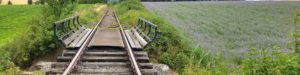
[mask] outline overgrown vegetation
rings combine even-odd
[[[30,55],[29,51],[33,51],[29,49],[31,46],[29,42],[30,41],[29,36],[30,26],[32,23],[33,18],[35,18],[36,14],[40,14],[41,12],[41,7],[43,6],[35,6],[17,5],[2,5],[0,8],[1,11],[0,20],[0,46],[0,75],[2,71],[7,71],[3,73],[12,73],[17,73],[18,71],[18,67],[15,67],[15,64],[21,65],[22,62],[29,60]],[[28,63],[24,63],[23,66],[26,64]]]
[[[3,46],[0,47],[0,57],[1,55],[0,64],[1,62],[0,69],[0,74],[3,75],[15,75],[19,73],[20,72],[19,68],[14,65],[23,66],[30,66],[31,59],[51,53],[56,47],[58,47],[55,42],[56,41],[54,37],[53,38],[52,23],[55,21],[68,16],[73,13],[74,8],[75,10],[76,2],[72,2],[75,0],[47,0],[47,5],[41,6],[34,5],[32,6],[26,6],[25,5],[25,10],[19,10],[23,8],[24,8],[24,6],[20,6],[19,9],[11,9],[16,7],[18,7],[14,5],[12,6],[3,6],[5,11],[9,10],[13,11],[17,11],[12,13],[8,11],[7,13],[2,15],[1,18],[5,19],[7,20],[1,20],[4,25],[4,29],[8,29],[9,30],[2,32],[4,33],[11,34],[15,33],[14,28],[20,25],[20,27],[16,28],[16,30],[20,29],[20,33],[19,31],[18,34],[14,34],[15,37],[10,37],[5,35],[2,37],[8,37],[9,41],[5,42],[4,42]],[[27,9],[26,7],[39,7],[37,8],[32,8]],[[20,15],[15,15],[15,14],[19,14]],[[12,33],[8,33],[6,32],[10,32]],[[11,27],[12,29],[8,28]],[[10,14],[12,15],[7,15]]]
[[[145,50],[150,51],[153,62],[157,62],[169,65],[172,69],[176,70],[179,74],[186,75],[227,75],[231,74],[242,75],[254,75],[258,74],[263,75],[277,75],[286,74],[295,75],[299,74],[300,70],[300,63],[299,58],[300,58],[298,53],[288,52],[291,50],[286,50],[286,48],[282,48],[276,45],[270,48],[271,45],[265,46],[258,49],[254,48],[240,58],[234,56],[230,57],[224,57],[226,53],[219,51],[212,56],[211,52],[199,46],[194,46],[195,43],[186,43],[193,40],[188,40],[182,37],[185,35],[181,33],[181,31],[171,25],[168,21],[164,20],[166,18],[159,17],[155,14],[150,13],[136,0],[126,0],[114,6],[115,10],[116,9],[122,24],[128,27],[134,26],[136,23],[137,17],[141,17],[145,18],[150,21],[159,26],[159,36],[157,40],[149,47]],[[230,62],[229,62],[224,58],[236,59]],[[209,19],[210,21],[214,21],[214,19]],[[182,16],[179,13],[178,16]],[[194,15],[195,18],[198,15]]]
[[[86,4],[91,4],[102,3],[106,3],[107,0],[79,0],[79,3]]]
[[[212,50],[212,52],[223,51],[237,55],[246,52],[252,48],[263,48],[275,45],[277,45],[284,48],[286,44],[290,42],[289,39],[289,32],[294,24],[294,20],[295,12],[299,11],[300,7],[299,2],[258,2],[236,1],[226,1],[224,2],[155,2],[157,3],[145,2],[144,4],[149,10],[158,15],[163,17],[169,21],[175,26],[179,28],[185,32],[187,32],[188,36],[194,37],[197,42],[204,48]]]
[[[88,24],[88,26],[94,25],[98,22],[100,18],[104,13],[104,12],[107,7],[107,5],[103,4],[98,4],[90,5],[83,4],[79,5],[77,12],[75,12],[76,15],[80,15],[80,23],[84,24]],[[85,9],[80,9],[83,8]]]
[[[295,52],[300,53],[300,29],[299,31],[300,25],[300,11],[298,14],[297,12],[295,19],[294,23],[295,23],[292,30],[291,34],[292,36],[292,40],[293,40],[291,44],[292,44],[292,47]]]
[[[141,3],[137,0],[126,0],[116,5],[114,5],[114,7],[117,12],[119,18],[122,25],[126,27],[131,27],[135,25],[136,25],[137,19],[138,17],[142,17],[158,25],[159,29],[159,35],[155,42],[150,45],[146,50],[150,52],[153,62],[159,62],[164,64],[168,64],[171,68],[178,70],[179,70],[185,66],[182,64],[186,64],[188,60],[188,56],[187,54],[189,45],[188,47],[187,43],[184,41],[183,37],[176,28],[171,25],[162,18],[148,12]]]

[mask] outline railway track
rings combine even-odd
[[[47,75],[54,75],[61,74],[65,75],[76,74],[86,75],[87,74],[92,75],[90,74],[101,75],[157,75],[151,63],[149,63],[149,58],[146,52],[142,50],[136,49],[132,49],[129,44],[127,38],[123,29],[115,13],[111,10],[107,10],[106,14],[102,17],[98,24],[95,26],[82,45],[79,49],[68,49],[64,50],[62,55],[57,58],[57,62],[51,65],[51,69],[47,73]]]

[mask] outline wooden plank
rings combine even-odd
[[[137,45],[134,44],[136,43],[134,43],[132,38],[130,34],[130,30],[125,30],[125,34],[127,38],[128,36],[128,40],[132,48],[137,48]]]
[[[104,47],[102,46],[117,47],[123,48],[125,47],[123,41],[120,31],[116,30],[98,30],[93,37],[90,44],[88,45],[91,47]]]
[[[79,61],[81,56],[86,49],[89,42],[89,38],[90,40],[92,38],[92,34],[94,34],[101,21],[103,17],[102,15],[102,17],[98,23],[92,30],[90,34],[89,33],[87,39],[85,39],[84,43],[82,45],[79,49],[75,56],[71,61],[72,62],[68,65],[67,69],[64,70],[63,75],[68,75],[71,71],[76,65],[78,61]]]
[[[137,29],[131,28],[132,31],[135,36],[139,41],[142,46],[145,46],[147,44],[146,40],[144,40],[136,30]]]
[[[93,56],[84,56],[79,60],[86,62],[96,62],[94,61],[99,62],[125,62],[129,60],[129,58],[128,57],[120,56],[107,56],[103,57]],[[73,59],[73,57],[71,56],[60,56],[56,58],[59,60],[57,61],[69,61]],[[139,59],[136,60],[146,60],[146,58],[142,58],[142,57]]]
[[[135,74],[131,74],[132,72],[133,71],[129,68],[116,67],[112,67],[108,69],[104,67],[105,68],[101,68],[101,67],[97,69],[81,69],[75,70],[77,71],[75,72],[80,74],[74,74],[75,75],[86,75],[87,72],[87,75],[90,75],[89,73],[91,73],[91,75],[134,75]],[[55,69],[51,69],[50,72],[58,73],[62,73],[64,69],[65,68],[57,68]],[[81,74],[79,73],[83,73],[84,74]],[[70,74],[70,75],[74,75],[72,74]],[[54,75],[56,75],[55,73]],[[93,74],[94,73],[96,74]]]
[[[135,30],[143,36],[141,37],[146,37],[144,38],[146,41],[150,41],[150,39],[142,30],[138,29]]]
[[[110,51],[112,50],[108,51],[98,51],[100,50],[92,51],[89,50],[84,53],[86,56],[120,56],[126,54],[126,51]],[[73,56],[78,52],[74,50],[68,50],[63,52],[64,56]],[[143,51],[135,51],[132,53],[136,56],[148,56],[147,52]]]
[[[77,45],[76,43],[75,47],[80,47],[83,43],[84,41],[90,33],[91,33],[92,29],[85,29],[88,30],[86,34],[85,32],[85,34],[81,39],[78,43],[77,41]]]
[[[143,46],[140,44],[138,38],[137,40],[137,36],[136,38],[131,30],[130,29],[129,35],[130,35],[132,40],[136,47],[134,47],[132,48],[139,49],[143,49]]]
[[[77,43],[82,39],[83,39],[84,35],[87,35],[85,34],[89,31],[86,29],[81,33],[80,34],[69,46],[70,47],[75,48]]]
[[[68,45],[72,42],[73,42],[78,35],[84,30],[82,29],[81,29],[77,31],[69,37],[66,39],[62,41],[66,44],[65,45],[69,46]]]

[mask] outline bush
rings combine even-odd
[[[300,53],[300,38],[299,40],[300,36],[300,29],[299,31],[300,25],[300,12],[296,14],[294,22],[295,22],[294,25],[293,29],[292,30],[292,35],[293,41],[292,39],[293,48],[295,52]]]
[[[40,4],[44,5],[46,1],[47,0],[39,0],[34,3],[36,4]]]
[[[32,0],[28,0],[28,4],[31,5],[32,4]]]
[[[79,0],[79,3],[84,4],[91,4],[102,3],[106,3],[107,0]]]
[[[267,75],[280,75],[284,74],[291,75],[295,75],[300,74],[300,64],[299,57],[300,59],[300,54],[288,53],[284,53],[278,46],[274,46],[272,50],[270,51],[265,49],[261,50],[254,49],[247,54],[246,58],[242,61],[240,73],[248,75],[258,74]]]
[[[59,46],[54,42],[56,42],[55,38],[53,36],[53,25],[52,25],[54,21],[67,16],[71,14],[76,5],[76,3],[72,2],[74,0],[58,0],[60,1],[54,0],[46,0],[49,1],[48,5],[43,7],[43,12],[36,14],[36,17],[32,18],[29,23],[25,23],[28,27],[29,29],[25,31],[27,32],[23,32],[17,36],[22,36],[23,37],[18,37],[11,41],[11,42],[0,48],[1,59],[0,60],[1,65],[0,66],[0,75],[16,75],[19,73],[19,69],[17,66],[25,67],[31,65],[31,60],[40,56],[46,55],[51,53],[52,51],[50,50],[53,50]]]
[[[69,14],[73,13],[73,12],[75,8],[75,6],[77,6],[76,0],[46,0],[47,4],[45,11],[44,9],[45,13],[47,13],[54,16],[55,20],[57,20],[67,17],[65,16],[69,16]]]
[[[8,5],[12,5],[12,2],[9,0],[8,3]]]

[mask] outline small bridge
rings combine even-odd
[[[107,10],[105,14],[101,18],[97,25],[91,29],[83,26],[79,22],[79,16],[76,16],[61,20],[54,23],[54,32],[55,36],[63,46],[67,47],[66,48],[61,56],[57,57],[57,62],[52,64],[50,70],[46,72],[49,75],[54,75],[61,74],[65,75],[74,74],[91,75],[89,74],[104,75],[145,75],[157,75],[157,72],[153,69],[153,65],[149,62],[149,58],[147,54],[143,49],[156,39],[157,35],[157,26],[146,20],[139,17],[137,26],[124,30],[117,17],[115,13],[111,10]]]

